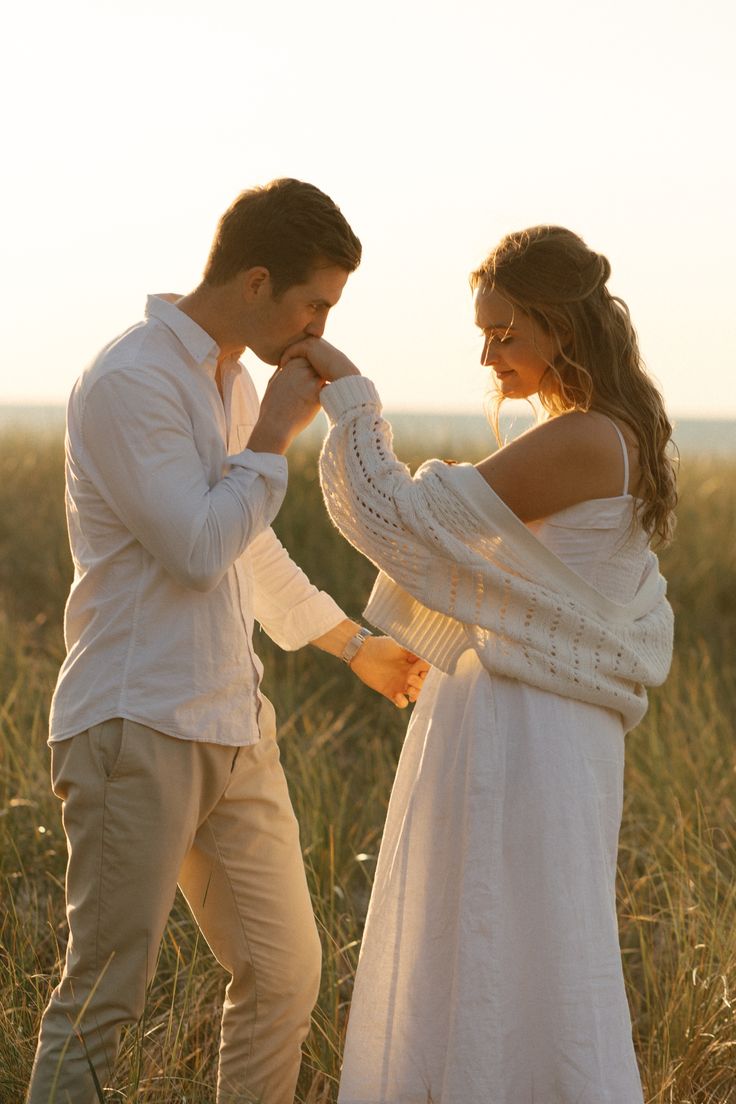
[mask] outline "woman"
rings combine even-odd
[[[644,371],[626,306],[607,291],[610,264],[565,228],[539,227],[506,237],[472,276],[477,324],[483,335],[482,364],[494,370],[500,399],[538,396],[548,418],[476,466],[428,461],[413,477],[395,458],[375,388],[344,355],[316,338],[300,342],[284,357],[305,357],[326,382],[321,399],[332,425],[320,461],[326,507],[343,534],[381,569],[365,616],[433,665],[412,718],[393,789],[355,985],[339,1101],[355,1104],[642,1104],[622,974],[615,908],[616,853],[622,806],[624,735],[646,712],[645,686],[663,682],[671,657],[672,619],[650,540],[668,538],[676,495],[672,463],[665,454],[671,430],[660,396]]]

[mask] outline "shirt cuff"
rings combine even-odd
[[[239,453],[227,457],[230,465],[244,468],[256,472],[277,487],[281,485],[285,488],[288,481],[288,465],[285,457],[278,454],[255,452],[249,449],[245,449]]]
[[[326,592],[320,590],[291,609],[286,617],[277,625],[268,623],[264,620],[261,624],[273,641],[281,648],[288,651],[296,650],[328,632],[343,621],[347,620],[348,616]]]
[[[371,380],[363,376],[351,375],[339,379],[322,388],[320,395],[321,404],[331,424],[335,424],[343,414],[351,410],[367,406],[374,406],[380,412],[382,408],[380,397],[375,386]]]

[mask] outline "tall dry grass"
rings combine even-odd
[[[628,739],[627,793],[620,852],[619,913],[628,990],[647,1100],[659,1104],[725,1104],[736,1099],[736,823],[736,783],[734,754],[736,605],[736,463],[685,459],[678,539],[662,558],[677,616],[677,655],[667,687],[653,695],[649,716]],[[0,1059],[0,1104],[19,1104],[30,1072],[39,1017],[58,974],[65,941],[63,898],[65,848],[57,804],[49,792],[46,729],[50,693],[63,650],[60,623],[70,572],[63,517],[62,447],[59,439],[6,434],[0,442]],[[343,1029],[382,824],[406,717],[362,687],[341,665],[309,648],[287,656],[259,632],[255,643],[266,665],[266,689],[279,714],[281,748],[302,833],[305,860],[324,949],[324,980],[299,1084],[300,1102],[334,1101]],[[185,906],[178,900],[168,926],[143,1022],[126,1033],[116,1075],[114,1101],[211,1103],[223,976],[199,938]],[[321,511],[314,454],[301,452],[292,457],[290,491],[276,527],[297,561],[353,615],[359,615],[374,573],[336,534]]]

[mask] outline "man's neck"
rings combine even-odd
[[[235,334],[235,326],[231,320],[232,312],[230,297],[226,289],[212,288],[202,283],[190,293],[177,300],[176,306],[212,337],[220,350],[218,358],[218,372],[226,361],[243,354],[245,344],[241,336]]]

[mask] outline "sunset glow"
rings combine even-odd
[[[380,2],[368,6],[330,0],[318,5],[143,1],[44,3],[11,14],[1,79],[7,112],[2,197],[5,257],[2,278],[4,356],[0,402],[63,402],[78,372],[102,344],[140,317],[147,291],[189,291],[198,281],[218,216],[241,189],[283,174],[310,180],[334,197],[363,241],[364,258],[325,334],[372,376],[392,409],[476,410],[487,386],[466,275],[504,232],[540,222],[567,224],[612,261],[611,290],[628,301],[647,361],[676,415],[736,417],[734,303],[736,230],[731,211],[736,185],[732,132],[734,99],[733,8],[725,1],[688,4],[522,0],[520,4]],[[259,388],[269,369],[249,358]]]

